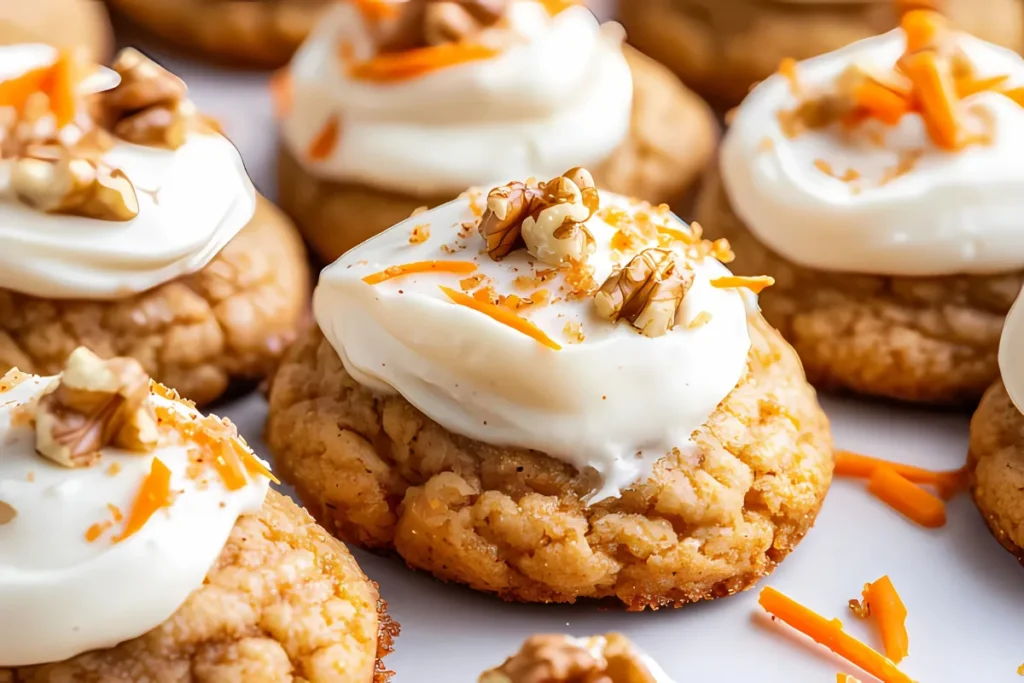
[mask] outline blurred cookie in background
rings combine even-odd
[[[100,0],[37,0],[28,3],[6,0],[0,3],[0,45],[36,42],[44,42],[63,49],[84,48],[90,61],[105,62],[111,56],[113,48],[113,37],[107,12]]]

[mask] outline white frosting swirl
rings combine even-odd
[[[750,341],[745,298],[735,290],[712,287],[710,281],[729,272],[714,258],[691,263],[696,278],[685,296],[677,326],[661,337],[646,338],[624,320],[614,325],[596,315],[592,297],[569,301],[561,291],[562,277],[524,289],[514,281],[547,268],[521,248],[497,263],[480,250],[484,242],[474,229],[470,200],[463,198],[411,218],[355,248],[323,271],[313,299],[316,321],[354,379],[383,395],[396,392],[446,429],[490,444],[536,449],[579,468],[591,468],[600,474],[605,485],[592,499],[603,499],[649,476],[655,462],[677,447],[685,453],[693,434],[737,384],[746,371]],[[451,302],[438,285],[459,289],[462,275],[438,272],[398,277],[373,286],[364,283],[363,277],[394,265],[427,260],[461,260],[475,262],[478,273],[491,278],[495,292],[529,297],[531,289],[548,288],[552,303],[517,311],[563,347],[557,352],[482,313]],[[598,215],[586,223],[597,245],[590,259],[597,284],[602,282],[621,259],[609,247],[616,230]],[[616,206],[630,213],[653,210],[608,193],[601,193],[601,207]],[[413,227],[428,224],[431,237],[418,245],[409,242]],[[583,343],[573,343],[570,325],[582,325]],[[712,316],[705,326],[688,326],[705,311]],[[686,230],[673,216],[658,219],[678,230]]]
[[[1024,109],[1001,95],[985,91],[963,100],[969,126],[981,127],[986,116],[996,132],[991,145],[973,145],[953,154],[937,148],[929,139],[918,114],[907,115],[893,128],[869,121],[855,134],[838,128],[804,132],[792,139],[784,134],[777,114],[795,108],[799,101],[785,76],[777,73],[758,86],[741,105],[724,142],[721,160],[722,180],[735,212],[762,243],[793,262],[818,269],[889,275],[915,276],[999,272],[1024,267],[1024,243],[1019,234],[1024,207]],[[797,75],[802,91],[826,91],[845,68],[854,64],[876,70],[890,69],[906,47],[903,31],[896,30],[797,65]],[[1024,59],[1010,51],[962,34],[960,44],[982,77],[1008,74],[1010,87],[1024,83]],[[851,169],[861,175],[858,181],[844,182],[814,166],[821,159],[839,176]],[[910,155],[919,155],[910,171],[882,183]]]
[[[0,160],[0,287],[39,297],[70,299],[115,299],[137,294],[203,268],[253,218],[256,196],[237,150],[222,135],[194,134],[177,150],[156,149],[117,141],[102,161],[124,172],[137,190],[139,216],[125,223],[73,216],[42,213],[19,202],[10,193],[9,179],[11,160]],[[18,45],[0,49],[0,81],[53,62],[54,51],[36,45]]]
[[[571,7],[552,17],[538,2],[513,2],[508,21],[523,40],[493,58],[441,69],[415,79],[390,84],[351,79],[339,55],[339,45],[351,44],[356,60],[372,56],[374,49],[362,13],[346,1],[329,10],[290,66],[294,104],[281,122],[285,143],[312,174],[340,181],[352,181],[420,196],[453,195],[468,186],[504,183],[514,178],[553,177],[575,165],[596,165],[610,155],[626,137],[631,117],[632,77],[622,53],[622,29],[616,24],[601,26],[586,7]],[[335,114],[341,117],[341,135],[333,151],[323,160],[308,159],[311,142]]]
[[[1020,411],[1024,414],[1024,291],[1011,309],[1004,324],[999,350],[998,360],[1002,381],[1012,401]]]
[[[205,575],[220,554],[239,515],[259,511],[270,483],[262,476],[237,491],[227,492],[215,473],[196,481],[185,474],[190,464],[186,446],[163,447],[152,453],[140,454],[108,448],[94,467],[68,469],[35,454],[35,430],[23,420],[12,420],[19,408],[40,395],[56,378],[31,377],[0,396],[0,500],[17,511],[12,521],[0,525],[0,624],[4,625],[0,646],[0,668],[60,661],[92,649],[107,648],[150,631],[170,617],[193,591],[202,585]],[[137,533],[116,544],[111,539],[123,523],[91,543],[84,536],[91,524],[112,520],[111,504],[127,516],[137,492],[156,457],[172,471],[171,490],[178,492],[171,506],[157,511]],[[187,407],[153,396],[154,401],[186,412]]]

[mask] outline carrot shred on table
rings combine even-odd
[[[843,631],[841,622],[837,619],[829,620],[797,602],[773,588],[765,587],[759,597],[759,604],[770,614],[817,642],[864,671],[874,676],[885,683],[913,683],[909,677],[898,669],[894,663],[883,655]]]
[[[443,272],[459,274],[466,274],[474,272],[477,268],[477,264],[469,261],[441,261],[433,260],[429,261],[412,262],[407,264],[392,266],[362,278],[363,282],[370,285],[375,285],[394,278],[411,274],[435,272]]]
[[[157,510],[170,506],[172,502],[170,488],[171,470],[158,458],[153,458],[150,471],[144,480],[127,515],[127,520],[121,533],[112,540],[116,543],[123,541],[138,532],[148,521]]]
[[[835,456],[835,465],[834,474],[838,476],[870,478],[879,467],[889,467],[909,481],[934,487],[942,498],[947,500],[963,488],[963,470],[943,471],[934,471],[910,465],[883,460],[847,451],[836,451]]]
[[[0,82],[0,107],[12,107],[20,111],[30,96],[35,93],[42,91],[52,77],[53,66],[51,65],[30,70],[18,76]]]
[[[875,469],[869,480],[868,491],[891,507],[918,524],[928,528],[937,528],[946,524],[946,510],[943,501],[901,475],[891,467],[882,466]]]
[[[775,283],[774,277],[766,276],[725,276],[710,280],[710,284],[716,288],[746,288],[757,294]]]
[[[290,70],[286,67],[277,71],[270,77],[269,86],[272,101],[273,109],[275,116],[280,119],[288,115],[292,110],[294,99],[293,82]]]
[[[321,130],[313,139],[310,144],[308,151],[308,155],[310,159],[319,161],[327,158],[334,150],[337,144],[340,134],[340,130],[341,124],[339,116],[335,114],[328,119]]]
[[[440,288],[455,304],[464,306],[489,316],[498,322],[505,325],[530,337],[544,346],[556,351],[561,350],[561,346],[552,339],[533,323],[519,316],[507,307],[480,301],[459,291],[441,285]]]
[[[1009,78],[1009,74],[1003,74],[994,76],[981,78],[977,77],[960,78],[955,81],[957,96],[962,99],[981,92],[990,91],[997,91]]]
[[[857,107],[888,125],[896,125],[903,116],[911,111],[911,104],[907,97],[895,91],[872,79],[867,78],[855,89],[854,96]]]
[[[352,64],[349,69],[349,75],[355,79],[379,82],[395,82],[413,79],[434,71],[470,62],[494,58],[500,51],[485,45],[455,42],[408,50],[400,52],[380,54],[366,61]]]
[[[949,60],[939,56],[933,49],[905,55],[899,62],[899,67],[912,83],[914,95],[917,102],[929,136],[936,145],[946,150],[954,150],[960,148],[960,133],[962,129],[956,106],[958,101],[955,82],[952,75]]]
[[[880,631],[886,656],[897,664],[909,654],[909,639],[905,623],[908,611],[887,575],[866,586],[863,592],[863,598]]]

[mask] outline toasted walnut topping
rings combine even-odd
[[[101,447],[112,446],[143,452],[153,450],[159,441],[155,415],[149,401],[151,380],[136,360],[128,358],[102,359],[83,347],[78,347],[69,358],[65,370],[55,387],[41,398],[36,416],[36,449],[42,455],[59,464],[69,467],[89,466],[98,460]]]
[[[91,159],[77,157],[66,147],[56,144],[31,146],[24,156],[13,163],[10,181],[13,192],[20,201],[40,211],[51,213],[63,213],[111,221],[128,221],[139,214],[138,199],[133,185],[122,171],[102,165]]]
[[[4,501],[0,501],[0,526],[2,526],[12,522],[17,515],[17,510],[12,506]]]
[[[376,33],[375,38],[381,52],[397,52],[449,43],[468,42],[477,38],[481,32],[498,24],[511,6],[511,0],[462,0],[458,2],[430,0],[411,0],[400,5],[400,10],[393,16],[374,23],[372,27]]]
[[[121,80],[118,86],[104,94],[104,103],[107,108],[123,113],[137,112],[155,105],[178,103],[187,97],[187,88],[184,81],[168,71],[152,60],[133,48],[125,48],[117,56],[111,67],[120,75]]]
[[[533,256],[549,264],[558,265],[571,261],[584,262],[595,248],[594,240],[583,224],[592,217],[599,207],[599,196],[591,174],[582,168],[575,168],[545,183],[515,182],[491,190],[487,198],[487,208],[480,222],[479,231],[486,241],[488,254],[495,260],[500,260],[516,249],[525,246]]]
[[[609,634],[603,637],[595,637],[580,641],[561,635],[535,635],[526,641],[519,653],[508,659],[501,667],[484,673],[479,679],[480,683],[656,683],[655,679],[631,644],[623,635]]]
[[[646,336],[655,337],[665,335],[675,324],[677,311],[694,278],[693,273],[678,264],[676,256],[671,250],[653,249],[643,250],[623,268],[615,270],[602,285],[594,299],[595,308],[600,316],[613,322],[625,318]]]

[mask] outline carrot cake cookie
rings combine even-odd
[[[107,12],[102,0],[34,0],[30,2],[20,2],[16,0],[0,1],[0,45],[10,45],[31,42],[43,42],[67,50],[83,50],[86,57],[96,62],[106,63],[113,51],[113,36]]]

